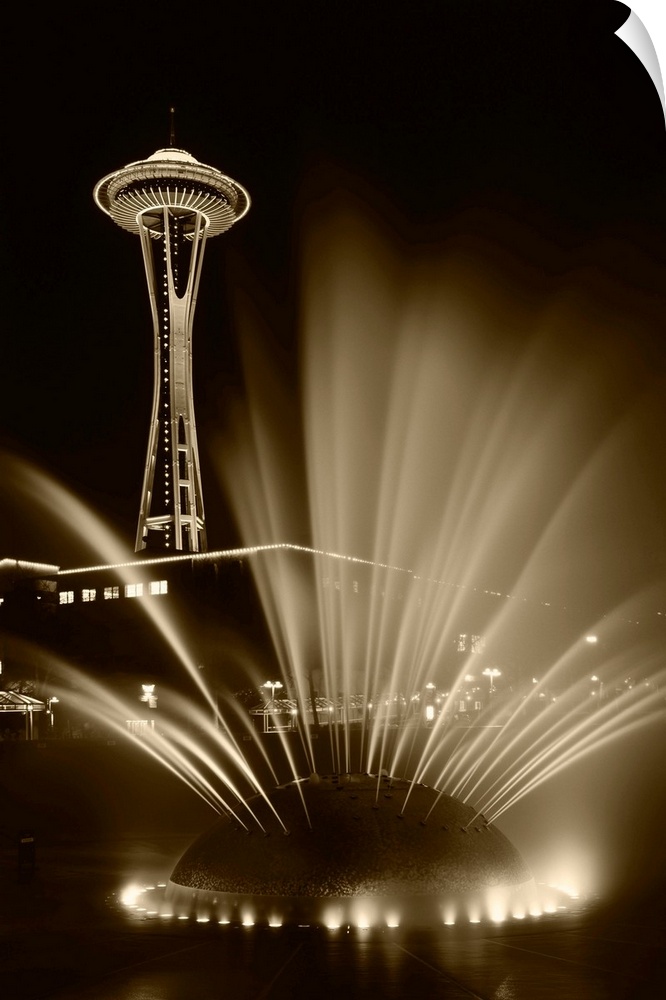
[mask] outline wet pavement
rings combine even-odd
[[[0,928],[1,996],[6,1000],[199,1000],[340,996],[351,998],[481,998],[485,1000],[632,1000],[660,995],[666,977],[664,904],[626,903],[604,910],[587,903],[573,912],[497,926],[443,927],[427,932],[385,928],[378,930],[224,926],[164,918],[146,895],[144,908],[129,910],[121,901],[122,890],[131,882],[156,886],[167,878],[187,839],[152,838],[51,847],[39,852],[33,877],[19,878],[16,851],[7,849],[0,856]]]

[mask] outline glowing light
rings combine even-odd
[[[334,930],[339,929],[343,921],[343,911],[341,907],[337,906],[333,907],[328,907],[324,910],[322,923],[330,930]]]
[[[495,923],[501,923],[505,921],[507,917],[507,907],[498,901],[494,902],[490,902],[488,910],[490,920]]]
[[[121,903],[126,906],[135,906],[137,899],[144,893],[144,887],[134,884],[130,884],[122,890],[119,898]]]

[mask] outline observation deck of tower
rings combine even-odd
[[[186,151],[172,147],[160,149],[145,160],[134,162],[104,177],[94,188],[94,202],[121,227],[140,236],[147,279],[154,333],[154,382],[152,412],[135,548],[137,552],[145,548],[195,552],[207,549],[205,520],[193,400],[192,365],[192,327],[206,239],[226,231],[249,210],[250,200],[246,189],[216,169],[199,162]]]

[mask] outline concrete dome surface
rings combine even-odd
[[[451,900],[481,899],[490,891],[533,886],[532,875],[516,848],[497,828],[486,823],[470,806],[429,787],[394,778],[365,775],[318,776],[281,786],[268,795],[269,803],[259,796],[248,802],[259,823],[244,810],[238,814],[249,830],[235,818],[223,817],[191,844],[174,868],[168,891],[183,909],[189,899],[198,910],[209,905],[216,913],[223,902],[239,910],[252,902],[261,909],[276,908],[310,918],[321,911],[315,901],[345,903],[361,899],[394,905],[417,902],[428,921]]]

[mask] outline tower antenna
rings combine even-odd
[[[175,146],[175,108],[170,106],[169,113],[170,129],[169,146],[174,149]]]

